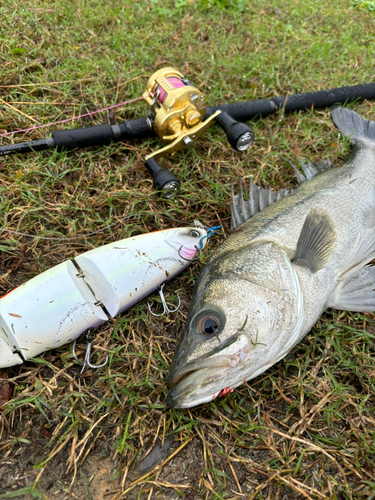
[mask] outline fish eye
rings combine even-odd
[[[190,236],[196,238],[200,237],[200,235],[199,231],[195,230],[191,230],[189,233]]]
[[[207,335],[217,334],[220,328],[220,319],[217,314],[213,312],[209,312],[199,317],[197,324],[197,328],[198,332]]]
[[[216,320],[212,318],[208,318],[210,319],[206,319],[203,325],[203,332],[206,334],[211,334],[215,332],[218,328],[219,325],[218,324]]]

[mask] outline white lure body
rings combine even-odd
[[[205,246],[207,233],[203,228],[188,227],[164,230],[135,236],[97,248],[47,270],[4,296],[0,300],[0,368],[16,365],[47,350],[59,347],[78,338],[85,330],[94,328],[127,309],[151,293],[164,282],[169,280],[188,267],[197,254],[197,248]]]

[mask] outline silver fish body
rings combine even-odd
[[[304,165],[308,179],[290,194],[279,193],[279,200],[274,202],[275,195],[251,186],[249,202],[244,202],[242,194],[233,198],[232,219],[235,229],[212,256],[196,281],[186,325],[177,347],[167,382],[171,389],[167,398],[167,405],[174,408],[192,407],[229,392],[242,383],[259,375],[285,356],[310,330],[327,307],[353,311],[375,311],[375,268],[366,265],[375,257],[375,122],[363,120],[352,110],[335,108],[331,114],[339,129],[352,140],[353,153],[343,167],[327,169],[325,163]]]

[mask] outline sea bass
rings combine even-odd
[[[356,113],[347,109],[334,108],[331,113],[333,120],[342,133],[351,138],[353,153],[344,166],[334,168],[325,162],[302,165],[305,175],[298,174],[301,185],[289,194],[284,189],[276,193],[258,188],[251,184],[248,201],[244,201],[242,191],[234,197],[232,188],[232,232],[209,260],[197,279],[186,325],[177,347],[167,382],[171,389],[167,398],[167,405],[172,408],[185,408],[195,406],[231,392],[237,386],[259,375],[281,359],[307,334],[325,310],[330,307],[350,311],[375,311],[375,267],[366,266],[375,256],[375,122],[363,119]]]

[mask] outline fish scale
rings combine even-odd
[[[361,151],[362,148],[358,148],[358,155],[353,163],[353,160],[345,166],[335,168],[324,172],[310,181],[303,184],[295,191],[275,204],[271,205],[240,226],[242,230],[235,233],[225,240],[212,257],[208,264],[218,258],[224,252],[244,246],[258,239],[269,239],[288,249],[294,250],[299,236],[299,231],[302,226],[307,213],[316,206],[325,206],[330,212],[330,217],[339,223],[345,222],[346,214],[352,212],[353,208],[358,212],[359,223],[362,217],[367,217],[367,213],[371,211],[366,198],[356,199],[357,206],[348,206],[348,200],[351,201],[351,196],[356,194],[354,187],[354,182],[368,182],[368,176],[371,169],[375,175],[375,152]],[[362,162],[368,166],[362,172],[358,172],[358,162]],[[334,199],[329,203],[326,196],[335,191]],[[370,187],[375,190],[375,183],[370,181]],[[344,231],[346,239],[349,227]],[[356,177],[355,181],[351,178],[355,172]]]

